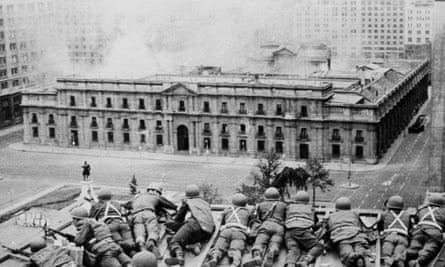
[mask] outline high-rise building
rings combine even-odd
[[[432,19],[434,4],[433,0],[407,0],[405,7],[405,40],[404,38],[406,56],[410,58],[416,57],[418,58],[430,56],[432,39],[432,30],[433,26]]]

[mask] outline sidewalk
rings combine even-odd
[[[74,148],[47,146],[29,144],[24,144],[21,142],[20,142],[9,145],[9,148],[18,151],[40,153],[67,154],[73,155],[99,157],[120,158],[126,158],[140,160],[169,161],[207,164],[218,165],[229,165],[252,166],[258,161],[258,159],[246,157],[238,157],[206,156],[169,154],[146,152],[130,151],[108,150]],[[380,169],[386,166],[385,162],[374,165],[362,164],[354,164],[356,163],[350,165],[353,171],[372,171]],[[326,167],[331,170],[346,171],[349,169],[349,164],[345,163],[325,163]],[[305,161],[283,160],[285,165],[291,167],[305,166]]]
[[[9,127],[1,129],[0,130],[0,137],[2,137],[15,132],[23,130],[23,124],[20,124],[16,125]]]

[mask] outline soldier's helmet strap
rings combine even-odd
[[[402,211],[398,214],[396,214],[392,209],[391,212],[392,216],[393,214],[394,219],[392,223],[388,226],[388,229],[390,229],[394,227],[396,223],[399,223],[401,227],[402,227],[404,231],[408,231],[408,227],[405,225],[401,219],[402,215],[403,215],[404,211]]]

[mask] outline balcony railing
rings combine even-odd
[[[245,109],[241,109],[237,112],[240,114],[247,114],[247,110]]]
[[[221,131],[220,135],[225,137],[230,136],[230,133],[227,131]]]
[[[265,111],[263,110],[258,110],[257,112],[256,110],[256,115],[265,115]]]
[[[274,137],[276,138],[274,139],[284,139],[284,137],[283,133],[276,133]]]
[[[78,128],[78,126],[77,122],[71,122],[70,125],[71,128]]]
[[[265,138],[266,136],[264,132],[258,132],[256,135],[257,138]]]
[[[202,134],[205,136],[211,136],[212,134],[210,130],[203,130]]]
[[[358,136],[355,137],[355,142],[359,143],[363,143],[364,141],[364,137]]]
[[[307,134],[300,134],[299,137],[300,140],[309,140],[309,135]]]
[[[220,112],[224,114],[227,114],[228,113],[228,109],[221,109]]]
[[[341,136],[339,135],[332,135],[331,138],[332,141],[341,141]]]

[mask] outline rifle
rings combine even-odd
[[[22,250],[23,249],[15,249],[0,243],[0,246],[14,254],[16,254],[26,257],[26,259],[28,259],[30,255]]]
[[[52,233],[57,234],[65,238],[70,242],[74,242],[75,236],[74,236],[70,234],[64,233],[55,229],[48,227],[46,228],[48,233]]]

